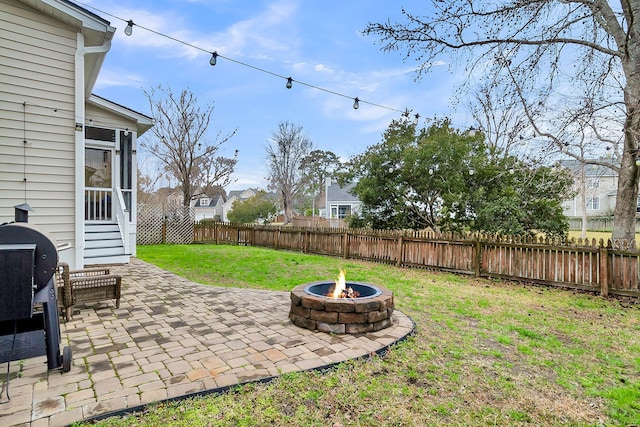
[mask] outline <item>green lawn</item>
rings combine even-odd
[[[612,234],[613,233],[609,232],[587,231],[586,236],[589,239],[593,239],[595,238],[597,242],[602,238],[605,242],[612,238]],[[575,238],[577,239],[581,237],[581,232],[579,231],[573,230],[569,232],[569,238]],[[636,233],[635,238],[636,242],[640,243],[640,233]]]
[[[97,425],[125,425],[148,426],[162,425],[299,426],[428,426],[549,425],[640,425],[640,304],[630,300],[604,299],[598,296],[563,290],[485,280],[423,270],[400,269],[392,266],[250,247],[203,245],[175,246],[138,246],[138,257],[196,281],[210,285],[288,290],[301,283],[335,277],[341,267],[346,270],[347,279],[377,283],[394,291],[396,308],[413,318],[417,325],[416,335],[395,347],[384,357],[346,363],[333,371],[287,374],[270,383],[238,387],[232,393],[158,405],[139,417],[105,419]]]

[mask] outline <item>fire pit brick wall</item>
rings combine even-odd
[[[336,299],[311,295],[305,292],[306,283],[298,286],[291,291],[291,307],[289,315],[290,320],[297,326],[311,330],[317,330],[323,332],[339,334],[356,334],[377,331],[392,326],[392,314],[394,310],[393,292],[379,286],[375,286],[382,291],[380,295],[370,298]]]

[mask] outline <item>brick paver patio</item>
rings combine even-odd
[[[290,293],[207,286],[197,284],[137,259],[126,265],[112,267],[112,272],[123,275],[123,299],[118,310],[111,301],[76,310],[72,320],[61,324],[63,346],[71,345],[74,354],[71,372],[47,371],[45,356],[10,364],[9,402],[6,393],[6,363],[0,364],[0,426],[63,426],[82,420],[163,400],[275,376],[288,372],[313,369],[378,352],[413,332],[413,321],[399,311],[394,312],[392,327],[377,332],[360,335],[333,335],[299,328],[289,322]]]

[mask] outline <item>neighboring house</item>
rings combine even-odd
[[[244,201],[253,196],[257,194],[258,190],[251,188],[243,190],[236,190],[228,192],[226,203],[225,201],[223,205],[222,216],[221,215],[222,221],[228,221],[228,214],[233,208],[233,203],[237,200]]]
[[[67,0],[0,0],[0,111],[0,223],[14,220],[14,206],[26,202],[32,207],[28,221],[49,233],[62,249],[58,257],[75,269],[91,264],[128,262],[130,255],[135,255],[136,229],[136,139],[153,125],[151,118],[91,93],[116,29],[106,20]]]
[[[165,206],[176,207],[183,206],[184,197],[182,191],[177,188],[166,187],[162,187],[155,191],[156,198],[153,203]]]
[[[333,183],[328,179],[325,191],[325,208],[323,212],[325,217],[328,219],[344,219],[351,215],[359,212],[362,206],[362,202],[356,196],[351,193],[354,187],[354,184],[350,184],[344,187],[340,187],[337,183]]]
[[[574,180],[573,189],[575,193],[574,197],[563,202],[563,208],[565,216],[574,217],[581,217],[585,211],[587,217],[593,216],[608,215],[612,213],[615,207],[618,178],[617,172],[610,168],[598,165],[584,165],[576,160],[565,160],[560,162],[561,166],[569,169]],[[610,162],[612,160],[602,159],[600,161]],[[584,204],[583,201],[582,190],[584,190]]]
[[[193,201],[192,207],[194,208],[195,222],[199,221],[206,218],[221,220],[223,213],[224,200],[222,196],[218,195],[211,197],[205,196],[201,196],[197,199]]]
[[[228,221],[228,213],[232,211],[233,207],[233,203],[237,200],[243,202],[252,197],[256,195],[263,190],[250,188],[243,190],[235,190],[228,193],[226,202],[224,202],[222,209],[222,215],[221,217],[222,221]],[[269,192],[265,195],[267,200],[271,200],[277,206],[277,194],[273,192]]]

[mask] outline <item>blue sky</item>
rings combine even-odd
[[[220,130],[224,135],[238,128],[237,134],[223,147],[223,154],[230,155],[238,148],[239,160],[233,182],[226,190],[254,187],[266,188],[265,150],[268,139],[280,121],[286,120],[302,127],[317,149],[330,150],[344,159],[363,152],[367,146],[377,143],[391,120],[400,116],[398,112],[361,103],[358,111],[352,108],[353,100],[294,83],[293,89],[287,90],[283,79],[219,58],[216,67],[209,66],[209,54],[134,26],[132,36],[128,37],[123,32],[126,25],[121,18],[193,45],[277,74],[349,96],[400,110],[407,108],[423,117],[450,116],[458,128],[470,125],[463,112],[452,113],[449,100],[461,78],[452,74],[445,59],[421,80],[415,82],[415,59],[403,62],[404,52],[383,53],[375,38],[361,34],[367,23],[401,19],[401,7],[417,13],[425,6],[421,0],[394,1],[374,0],[246,0],[241,1],[225,0],[101,0],[78,3],[110,21],[117,31],[93,93],[149,115],[148,102],[142,90],[158,85],[169,86],[175,91],[189,89],[203,102],[213,101],[215,107],[208,137],[213,140]],[[142,155],[143,169],[151,169],[151,163]]]

